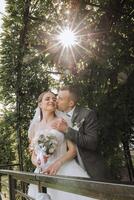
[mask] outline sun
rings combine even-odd
[[[77,39],[74,32],[68,27],[64,29],[60,32],[60,33],[58,37],[58,39],[62,46],[63,45],[65,47],[69,47],[73,46],[77,43]]]
[[[50,33],[49,36],[51,40],[50,44],[46,50],[44,51],[50,51],[48,52],[53,53],[56,55],[55,57],[57,60],[58,65],[62,63],[68,62],[70,66],[69,67],[73,65],[73,64],[76,65],[79,58],[81,59],[82,58],[83,60],[83,55],[91,55],[91,51],[82,45],[85,43],[87,43],[87,38],[89,41],[89,37],[91,41],[92,32],[91,34],[89,31],[88,35],[86,28],[82,24],[85,19],[85,18],[77,24],[74,25],[74,22],[70,23],[72,24],[65,25],[66,23],[65,24],[64,22],[62,26],[58,24],[54,32],[55,33]],[[57,56],[56,54],[57,52]]]

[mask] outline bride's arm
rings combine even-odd
[[[33,165],[37,167],[37,156],[34,151],[32,151],[31,160]]]
[[[67,139],[67,143],[68,151],[64,154],[66,155],[64,155],[60,158],[57,160],[61,162],[61,164],[64,164],[66,161],[71,160],[75,157],[77,153],[76,149],[76,145],[75,144],[68,140]]]
[[[76,147],[72,142],[68,140],[67,143],[68,150],[63,156],[58,159],[45,170],[42,172],[50,175],[55,175],[63,164],[68,161],[73,159],[76,155],[77,154]]]
[[[35,152],[33,148],[33,145],[32,144],[35,136],[35,132],[36,124],[38,123],[34,122],[36,123],[31,123],[28,130],[28,135],[29,143],[28,150],[31,157],[31,161],[33,165],[37,167],[37,154],[36,156]]]

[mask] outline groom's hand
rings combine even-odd
[[[63,133],[67,133],[68,129],[68,125],[66,121],[62,118],[59,118],[53,122],[52,127],[53,128]]]

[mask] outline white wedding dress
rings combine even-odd
[[[63,134],[60,132],[51,128],[52,127],[45,127],[47,128],[41,127],[43,128],[38,128],[36,132],[36,136],[34,135],[35,138],[41,134],[47,134],[56,136],[56,137],[58,141],[58,146],[56,149],[56,150],[52,156],[51,155],[47,162],[47,165],[44,164],[44,169],[57,160],[57,159],[65,154],[67,150],[66,142]],[[85,170],[78,165],[74,158],[73,160],[66,162],[59,170],[57,174],[58,175],[70,176],[83,177],[89,178],[89,177]],[[51,199],[52,200],[93,200],[93,198],[87,197],[81,195],[77,195],[72,193],[65,192],[49,188],[47,188],[47,193],[50,195]],[[44,197],[43,194],[42,195],[41,193],[39,198],[38,187],[38,186],[31,184],[30,183],[28,191],[28,195],[36,199],[37,200],[48,200],[44,193]],[[34,173],[38,173],[39,172],[37,168],[36,169]],[[33,138],[33,136],[30,137]]]

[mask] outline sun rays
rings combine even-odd
[[[49,30],[46,34],[47,41],[44,50],[38,52],[38,56],[42,55],[47,52],[54,61],[57,66],[61,66],[61,68],[67,68],[72,69],[70,68],[74,66],[76,67],[80,60],[83,60],[89,58],[87,57],[92,57],[95,52],[92,45],[94,41],[95,35],[97,35],[100,33],[95,33],[93,29],[92,31],[89,24],[87,24],[87,19],[86,21],[87,16],[85,16],[81,21],[77,22],[73,19],[72,22],[68,21],[68,23],[66,20],[60,24],[57,21],[55,27],[50,33]]]

